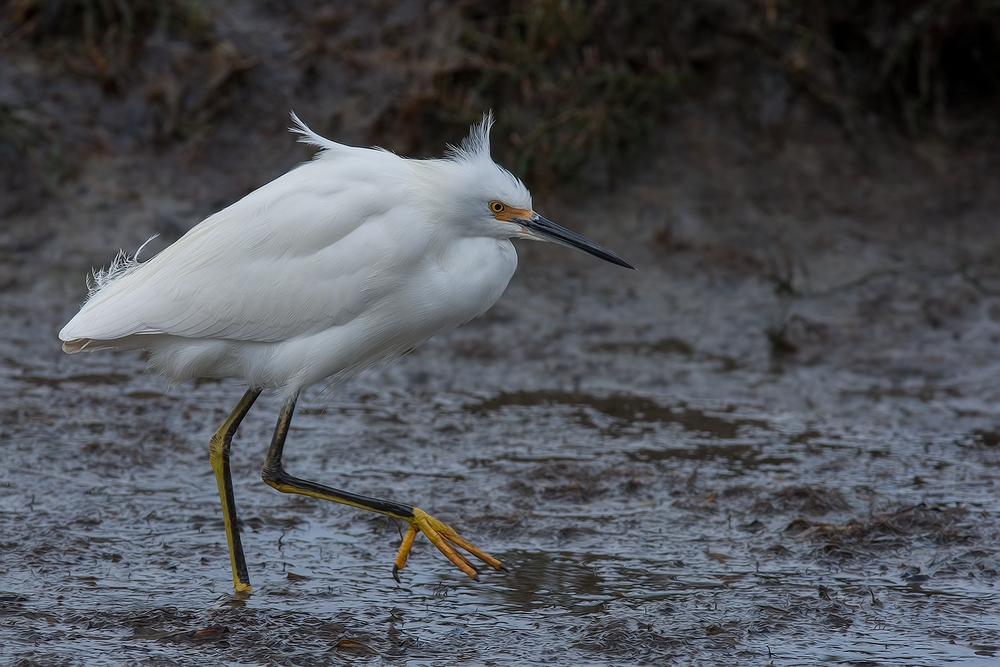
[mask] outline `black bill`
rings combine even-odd
[[[516,220],[516,222],[532,232],[545,239],[568,247],[576,249],[613,264],[634,270],[634,267],[616,253],[585,237],[572,231],[560,226],[536,213],[530,220]]]

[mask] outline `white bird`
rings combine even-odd
[[[498,570],[502,563],[461,538],[453,529],[417,508],[342,491],[290,476],[281,465],[282,451],[297,397],[303,389],[328,377],[338,381],[402,355],[428,339],[483,314],[501,295],[516,269],[517,257],[511,238],[550,241],[576,248],[623,267],[634,268],[613,252],[534,213],[530,193],[518,179],[491,159],[489,149],[490,115],[442,159],[410,160],[384,150],[351,147],[330,141],[313,132],[293,114],[294,130],[301,141],[321,149],[313,158],[206,219],[159,254],[141,263],[122,252],[107,271],[94,272],[89,299],[59,333],[65,351],[146,349],[150,365],[173,383],[196,378],[235,378],[250,388],[210,441],[211,462],[220,492],[236,593],[242,595],[251,591],[237,520],[229,463],[230,444],[236,429],[263,389],[276,388],[284,399],[261,477],[281,492],[302,494],[377,512],[409,523],[392,570],[397,580],[418,531],[423,533],[458,567],[475,580],[479,572],[454,547],[460,547]]]

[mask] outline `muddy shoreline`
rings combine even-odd
[[[307,499],[283,497],[261,483],[259,469],[278,405],[264,396],[236,437],[233,468],[255,595],[246,603],[231,599],[225,540],[205,442],[243,390],[231,382],[165,387],[137,354],[61,356],[53,334],[69,307],[7,309],[3,321],[9,347],[1,382],[5,461],[2,484],[4,661],[34,664],[237,661],[255,663],[491,661],[522,664],[569,656],[582,664],[694,661],[793,664],[815,661],[989,664],[997,649],[996,597],[998,509],[994,483],[998,454],[987,415],[947,415],[955,396],[825,394],[827,414],[801,408],[804,397],[785,394],[791,381],[802,387],[857,381],[856,374],[821,366],[791,371],[734,351],[713,352],[707,338],[634,334],[651,308],[647,291],[573,262],[570,269],[528,267],[490,317],[430,342],[387,370],[358,379],[338,392],[308,391],[288,445],[289,466],[336,486],[415,504],[444,517],[507,562],[511,574],[484,574],[481,585],[464,580],[425,543],[419,544],[397,587],[389,569],[400,536],[392,522]]]

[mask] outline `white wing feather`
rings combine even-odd
[[[350,160],[338,160],[333,155],[302,165],[202,222],[159,255],[128,270],[99,289],[60,333],[61,340],[88,339],[106,341],[150,334],[263,342],[283,341],[349,322],[408,276],[407,266],[420,262],[429,239],[418,214],[406,201],[411,170],[402,159],[390,154],[342,146],[352,153]],[[384,271],[390,265],[402,270]]]

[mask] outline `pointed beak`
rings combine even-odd
[[[529,231],[531,235],[543,240],[554,242],[568,247],[576,249],[613,264],[634,270],[633,266],[614,252],[583,236],[556,224],[534,212],[530,218],[513,220]]]

